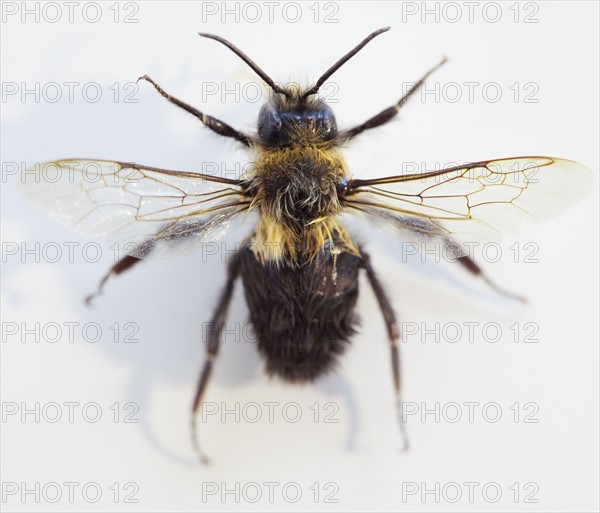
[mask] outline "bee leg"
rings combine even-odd
[[[474,260],[467,256],[462,256],[457,258],[457,262],[461,264],[465,268],[474,275],[484,280],[488,286],[498,293],[506,297],[525,303],[527,303],[527,299],[525,297],[506,291],[491,280],[488,276],[484,274],[482,269],[476,264]]]
[[[198,457],[202,463],[208,464],[209,460],[200,448],[197,432],[197,419],[198,413],[201,407],[204,393],[212,373],[213,362],[218,353],[221,333],[225,323],[228,309],[233,293],[235,281],[239,274],[238,256],[236,254],[230,261],[228,267],[228,274],[227,281],[222,293],[210,324],[212,328],[208,335],[205,361],[197,388],[193,403],[191,419],[191,434],[193,447]]]
[[[392,368],[396,398],[396,404],[399,423],[403,444],[403,450],[408,450],[409,446],[402,409],[402,404],[400,366],[399,344],[401,337],[400,329],[394,311],[381,283],[377,277],[371,264],[369,255],[361,251],[363,266],[366,272],[368,280],[375,295],[385,321],[390,343]]]
[[[134,265],[138,263],[142,259],[129,255],[127,255],[114,264],[101,280],[95,292],[87,296],[84,301],[87,305],[91,305],[91,302],[97,297],[102,294],[105,284],[110,277],[120,274]]]
[[[411,96],[415,94],[420,87],[431,74],[448,61],[444,58],[435,66],[431,69],[417,82],[409,89],[395,105],[385,109],[362,124],[350,129],[344,131],[339,134],[339,139],[344,142],[348,141],[357,135],[366,130],[380,126],[386,123],[396,116],[400,109],[408,100]]]
[[[139,80],[144,80],[152,84],[159,93],[170,102],[179,107],[185,110],[199,119],[203,124],[216,133],[223,136],[234,138],[246,146],[250,146],[251,137],[239,132],[225,123],[211,116],[204,114],[190,105],[172,96],[165,91],[149,77],[146,74],[137,79]]]

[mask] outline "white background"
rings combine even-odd
[[[148,84],[141,84],[134,103],[114,102],[111,84],[125,85],[146,72],[171,93],[241,129],[252,129],[260,104],[230,95],[225,103],[217,96],[202,100],[202,82],[239,86],[258,79],[233,55],[214,41],[199,39],[197,31],[211,31],[234,41],[278,81],[310,82],[374,28],[392,26],[332,78],[338,86],[334,107],[340,127],[360,122],[399,99],[403,83],[414,81],[445,54],[451,61],[431,80],[463,84],[461,101],[418,97],[402,110],[401,120],[361,137],[345,154],[355,177],[401,173],[405,162],[423,162],[426,166],[515,155],[554,155],[580,161],[598,174],[598,6],[596,2],[501,3],[499,22],[495,6],[482,2],[469,22],[467,6],[462,6],[462,20],[452,23],[458,11],[440,7],[422,20],[422,3],[406,3],[404,10],[392,2],[340,3],[316,7],[302,3],[300,22],[286,21],[278,4],[270,23],[266,6],[259,22],[220,13],[205,20],[199,3],[137,2],[136,23],[115,23],[111,3],[103,3],[100,22],[86,23],[78,6],[70,24],[66,6],[59,22],[8,15],[3,3],[2,82],[30,86],[55,82],[99,83],[104,96],[96,104],[85,100],[77,88],[74,101],[13,95],[2,99],[2,239],[5,246],[60,243],[65,251],[57,263],[2,253],[2,328],[58,322],[66,331],[56,344],[6,335],[2,342],[2,407],[66,402],[99,403],[103,416],[97,423],[85,422],[78,408],[71,424],[65,407],[58,423],[13,414],[2,421],[2,482],[18,484],[18,494],[3,496],[5,511],[198,511],[210,510],[431,511],[598,511],[598,188],[572,210],[517,239],[504,239],[498,263],[479,260],[495,281],[530,298],[528,307],[498,298],[464,272],[448,264],[402,262],[400,244],[381,231],[372,231],[367,246],[401,319],[413,326],[457,323],[466,331],[456,344],[411,336],[402,347],[405,399],[416,404],[499,403],[503,416],[496,424],[484,420],[480,405],[471,424],[466,406],[460,421],[415,415],[408,420],[411,452],[400,454],[385,330],[373,296],[364,280],[359,305],[362,327],[336,373],[311,386],[297,387],[266,379],[253,344],[231,338],[223,346],[206,400],[218,403],[299,403],[303,414],[298,424],[285,421],[279,408],[270,424],[265,406],[259,423],[214,417],[201,427],[203,445],[214,461],[210,468],[197,465],[188,438],[189,409],[203,357],[202,324],[209,319],[225,274],[222,256],[191,255],[177,260],[144,263],[112,283],[92,310],[81,304],[113,260],[106,247],[99,263],[85,262],[81,255],[83,240],[27,205],[17,193],[6,163],[29,163],[64,157],[95,157],[133,161],[161,167],[201,171],[205,162],[242,162],[250,158],[159,97]],[[504,96],[496,103],[484,100],[479,87],[471,103],[464,82],[498,83]],[[138,324],[137,344],[113,343],[110,325]],[[243,327],[247,313],[239,286],[229,315],[229,328]],[[514,100],[511,84],[537,83],[536,104]],[[535,344],[514,343],[510,326],[537,325]],[[53,505],[51,483],[79,482],[72,504],[64,484],[62,498]],[[104,334],[95,345],[85,341],[80,326],[97,321]],[[81,498],[83,484],[96,482],[104,494],[97,504]],[[483,324],[497,321],[503,336],[495,345],[484,341]],[[138,404],[137,423],[122,423],[127,402]],[[137,503],[124,503],[124,485],[135,482]],[[537,245],[536,263],[525,262],[529,242]],[[47,490],[37,503],[33,494],[21,496],[22,488],[36,489]],[[490,485],[486,501],[481,490],[487,482],[502,489],[498,502]],[[64,322],[80,323],[70,344]],[[323,423],[323,415],[335,406],[337,423]],[[476,323],[474,342],[469,344],[465,323]],[[121,404],[121,422],[115,423],[110,405]],[[71,263],[64,243],[79,242]],[[293,486],[300,486],[303,498],[292,504]],[[251,483],[258,483],[263,497],[251,504],[255,491]],[[465,482],[478,482],[471,502]],[[463,496],[453,504],[456,488],[447,483],[459,483]],[[276,482],[273,503],[264,482]],[[206,496],[207,483],[214,483],[220,493]],[[313,422],[312,404],[318,403],[320,422]],[[522,252],[516,263],[510,247],[516,243]],[[537,423],[522,422],[535,407]],[[514,422],[513,403],[519,403],[520,421]],[[419,490],[414,496],[405,494],[412,482]],[[247,493],[221,495],[237,486]],[[437,486],[443,493],[421,495]],[[115,504],[114,483],[122,490]],[[121,5],[121,17],[133,11]]]

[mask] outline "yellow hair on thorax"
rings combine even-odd
[[[337,218],[343,209],[337,197],[336,185],[342,177],[346,177],[346,166],[342,155],[327,143],[318,143],[303,139],[304,135],[300,130],[297,136],[300,144],[296,146],[268,149],[257,149],[251,177],[257,188],[251,207],[260,210],[260,216],[255,233],[251,240],[251,247],[257,258],[264,263],[289,264],[300,262],[310,262],[329,242],[329,250],[333,253],[343,250],[359,255],[358,250]]]
[[[284,262],[292,264],[300,259],[304,262],[310,262],[324,247],[328,241],[330,250],[333,254],[342,250],[359,255],[359,251],[341,223],[334,216],[313,221],[300,236],[280,223],[268,217],[263,216],[259,221],[256,232],[252,239],[252,249],[257,258],[264,263],[273,263],[280,265]]]

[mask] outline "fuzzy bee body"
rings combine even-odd
[[[260,148],[259,157],[254,164],[254,174],[249,180],[255,206],[260,210],[260,219],[256,231],[237,256],[251,321],[257,336],[259,353],[266,359],[266,372],[292,382],[311,381],[331,370],[348,344],[356,324],[354,310],[358,295],[358,274],[363,262],[359,253],[337,218],[343,209],[338,194],[348,180],[344,160],[336,147],[337,127],[333,112],[321,101],[305,96],[303,91],[291,88],[262,107],[259,117],[257,144]]]
[[[338,194],[341,185],[347,183],[346,166],[336,145],[337,127],[334,115],[328,106],[318,100],[304,96],[301,90],[289,88],[287,96],[280,96],[263,106],[259,117],[257,145],[260,149],[248,182],[255,206],[260,214],[257,229],[237,256],[251,321],[258,340],[258,350],[266,360],[266,372],[292,382],[311,381],[331,370],[348,344],[356,324],[354,309],[358,295],[358,275],[362,262],[359,252],[337,219],[342,210]]]

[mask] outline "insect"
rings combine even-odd
[[[332,109],[316,96],[323,83],[373,39],[390,28],[377,29],[323,73],[313,86],[304,89],[292,84],[280,86],[235,45],[216,35],[200,33],[204,37],[218,41],[242,59],[272,90],[272,98],[260,110],[256,133],[246,134],[172,96],[145,74],[139,79],[150,83],[165,99],[198,118],[207,128],[252,150],[251,171],[237,179],[100,159],[68,159],[46,163],[23,176],[25,193],[41,207],[86,236],[107,236],[133,248],[105,274],[92,298],[101,293],[107,280],[128,270],[147,257],[196,249],[221,237],[235,217],[254,211],[257,218],[255,229],[228,263],[228,276],[212,318],[213,329],[207,339],[205,359],[193,403],[192,432],[195,450],[202,460],[207,460],[200,448],[195,424],[219,349],[219,342],[236,280],[241,279],[252,322],[268,374],[290,382],[310,382],[331,371],[348,346],[357,327],[356,308],[359,274],[364,271],[383,315],[388,334],[392,373],[398,408],[401,404],[399,345],[400,332],[392,306],[366,252],[351,237],[339,217],[344,213],[362,214],[397,229],[406,239],[439,244],[453,255],[458,263],[502,293],[463,249],[466,241],[495,239],[500,233],[513,233],[564,211],[591,190],[592,174],[585,166],[572,161],[549,157],[520,157],[482,161],[435,171],[367,179],[351,178],[342,155],[342,147],[360,134],[389,122],[445,59],[424,75],[400,100],[359,125],[339,130]],[[58,180],[41,180],[42,169],[56,169]]]

